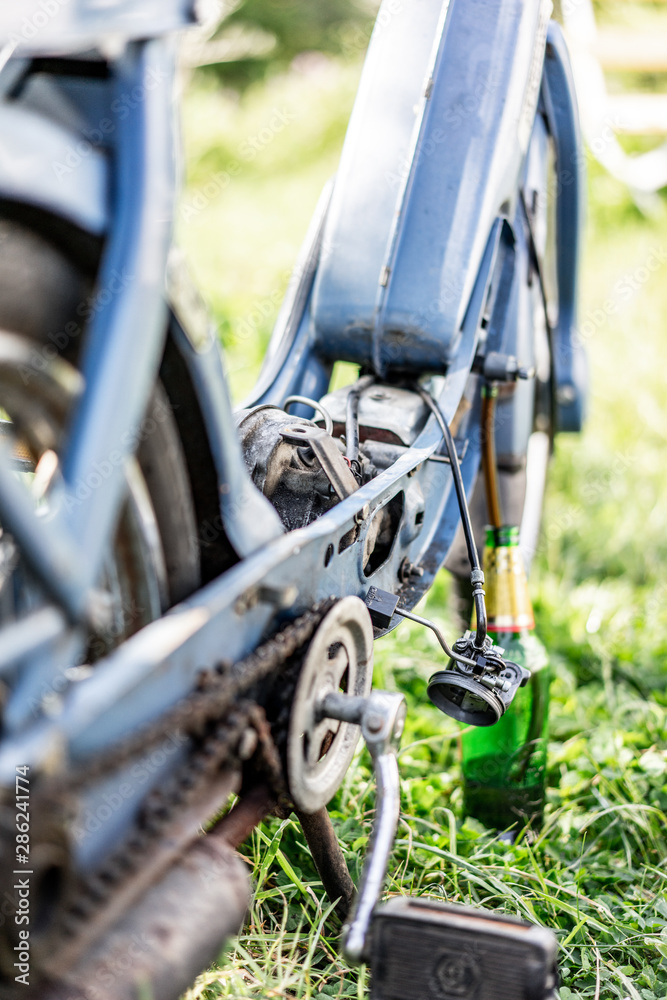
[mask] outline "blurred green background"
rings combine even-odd
[[[667,800],[667,600],[666,403],[667,335],[667,201],[658,196],[647,215],[639,211],[628,191],[588,158],[589,199],[579,327],[589,354],[592,380],[589,417],[583,436],[558,438],[551,470],[541,543],[531,581],[539,631],[549,650],[554,669],[547,818],[544,831],[509,848],[462,814],[456,728],[425,701],[426,679],[442,659],[430,635],[407,622],[377,647],[376,684],[406,691],[411,707],[401,763],[404,813],[388,891],[420,891],[504,909],[556,928],[561,945],[562,997],[655,999],[667,996],[666,820]],[[234,9],[214,39],[232,38],[230,61],[190,72],[183,107],[188,177],[179,212],[178,237],[218,324],[236,399],[253,385],[292,265],[323,185],[336,167],[372,21],[372,6],[345,0],[326,2],[248,0]],[[246,933],[188,995],[194,997],[361,996],[366,979],[336,957],[337,921],[327,913],[322,891],[295,821],[274,822],[259,829],[246,850],[257,884]],[[368,759],[362,752],[332,809],[353,875],[359,872],[372,819],[373,789]],[[443,574],[428,599],[427,610],[451,631],[447,615],[448,581]],[[604,7],[614,24],[630,16],[628,3]],[[667,22],[667,5],[655,7]]]

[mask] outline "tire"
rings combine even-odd
[[[143,594],[126,594],[131,612],[123,623],[116,622],[110,641],[102,643],[105,648],[115,645],[162,611],[191,594],[200,585],[200,566],[194,506],[184,452],[165,390],[159,382],[154,387],[146,415],[146,426],[151,426],[136,455],[138,466],[130,477],[129,495],[116,533],[111,560],[130,580],[137,574],[144,577]],[[0,218],[0,330],[17,335],[33,345],[36,362],[46,364],[61,359],[76,367],[81,348],[85,316],[90,313],[95,278],[74,264],[65,247],[55,245],[44,235],[14,219]],[[155,566],[149,569],[161,578],[150,582],[144,542],[152,547]],[[151,520],[156,528],[157,539],[149,537]],[[159,592],[159,608],[148,592]],[[137,534],[138,529],[148,536],[142,540]]]
[[[83,384],[76,365],[81,351],[84,317],[89,314],[94,288],[95,258],[89,274],[75,264],[67,249],[19,221],[0,217],[0,432],[13,456],[14,467],[40,513],[48,514],[49,484],[56,471],[71,408]],[[90,635],[78,662],[67,665],[86,674],[103,656],[200,586],[200,565],[194,505],[183,448],[166,392],[158,381],[149,399],[140,449],[125,465],[127,491],[96,588],[106,593],[110,614],[103,628]],[[72,879],[72,849],[67,806],[56,802],[32,829],[33,901],[31,942],[35,976],[48,965],[54,928],[58,925],[60,909]],[[42,603],[45,598],[9,535],[0,533],[0,628]],[[0,992],[12,980],[15,939],[9,923],[0,936]],[[47,710],[48,693],[39,704]],[[0,808],[1,828],[7,811]]]

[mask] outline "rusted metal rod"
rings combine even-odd
[[[482,461],[489,525],[498,528],[502,526],[502,514],[500,500],[497,470],[497,462],[495,444],[495,421],[497,388],[488,385],[483,387],[482,396]]]
[[[308,814],[298,811],[296,813],[305,835],[308,846],[328,897],[333,902],[338,900],[335,908],[336,912],[343,920],[347,917],[356,891],[326,807],[322,807],[316,813]]]
[[[208,834],[223,839],[232,847],[238,847],[249,837],[253,830],[272,810],[276,803],[276,798],[266,786],[262,785],[252,789],[237,802],[227,815],[222,818]]]

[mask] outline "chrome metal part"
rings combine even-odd
[[[503,648],[493,645],[489,635],[481,648],[476,645],[474,633],[468,631],[454,645],[454,654],[447,669],[435,673],[430,679],[427,690],[429,698],[443,713],[468,725],[487,726],[495,724],[504,714],[511,703],[519,687],[524,686],[530,677],[530,671],[524,667],[503,658]]]
[[[307,650],[295,692],[290,719],[287,746],[287,769],[289,794],[301,812],[312,814],[327,804],[341,783],[351,761],[360,734],[359,725],[349,722],[333,722],[321,715],[320,708],[327,696],[342,691],[346,697],[366,697],[370,691],[372,679],[373,631],[367,609],[360,598],[349,596],[336,603],[321,622]]]
[[[357,900],[352,917],[344,929],[344,953],[349,961],[359,963],[368,957],[369,933],[373,912],[380,896],[398,823],[400,803],[400,787],[396,753],[404,725],[406,710],[405,698],[399,694],[375,691],[366,698],[350,697],[340,693],[330,693],[321,703],[320,712],[322,716],[360,724],[363,736],[374,764],[377,786],[376,818]]]
[[[298,403],[310,407],[321,414],[324,421],[326,434],[332,435],[333,429],[333,421],[329,413],[321,403],[307,397],[299,395],[291,395],[285,399],[283,408],[287,412],[290,405],[294,403]]]
[[[450,659],[457,660],[472,667],[476,666],[476,661],[462,655],[449,646],[440,628],[432,621],[416,614],[397,607],[394,613],[399,615],[404,618],[411,620],[428,628],[435,634],[441,647]]]

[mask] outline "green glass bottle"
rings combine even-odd
[[[525,687],[520,688],[504,716],[494,726],[470,729],[462,734],[462,763],[465,812],[490,828],[517,832],[528,823],[535,829],[542,823],[545,791],[548,713],[550,674],[546,650],[534,632],[534,620],[521,553],[518,544],[518,527],[488,528],[483,560],[489,633],[495,644],[503,648],[505,658],[529,669],[532,675]]]

